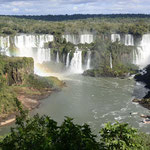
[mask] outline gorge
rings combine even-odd
[[[149,127],[140,123],[140,114],[143,113],[148,114],[148,110],[145,109],[138,105],[133,104],[131,101],[135,95],[131,93],[135,93],[142,87],[136,86],[134,89],[134,82],[127,79],[122,80],[109,78],[107,79],[103,78],[95,78],[80,76],[84,71],[93,67],[93,50],[90,49],[90,45],[95,41],[97,37],[102,37],[102,36],[89,33],[78,35],[67,34],[62,36],[67,42],[71,42],[74,46],[75,50],[74,51],[70,49],[66,52],[60,51],[59,49],[53,50],[48,44],[54,41],[56,35],[44,34],[43,35],[37,34],[33,35],[29,34],[22,34],[14,36],[1,36],[0,41],[0,48],[2,53],[9,56],[16,56],[23,57],[21,56],[32,57],[34,60],[34,72],[40,75],[43,70],[38,69],[38,64],[51,63],[56,67],[61,63],[63,67],[63,73],[59,73],[58,77],[61,76],[63,80],[67,83],[67,87],[57,94],[53,94],[48,98],[42,102],[41,106],[33,111],[32,114],[38,113],[51,115],[54,118],[60,123],[64,117],[68,115],[77,119],[77,122],[81,123],[86,122],[92,126],[94,130],[99,130],[101,125],[105,122],[114,120],[128,122],[134,126],[141,129],[142,131],[149,132]],[[108,39],[112,42],[118,42],[132,48],[130,60],[133,64],[137,65],[141,68],[145,67],[149,62],[150,51],[148,51],[149,47],[150,39],[150,34],[144,34],[141,38],[132,36],[134,35],[128,34],[123,35],[117,34],[112,34],[110,35],[104,36],[104,39]],[[112,70],[114,68],[113,64],[114,59],[112,56],[113,53],[108,52],[108,56],[109,66]],[[5,133],[9,131],[9,125],[0,129],[1,134]],[[140,95],[144,95],[146,91],[141,91]],[[129,112],[137,114],[136,115],[130,116]],[[48,72],[48,76],[52,74],[52,72]],[[70,97],[72,98],[70,101]]]

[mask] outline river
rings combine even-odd
[[[141,131],[148,132],[150,131],[150,125],[141,123],[142,119],[139,114],[148,114],[149,110],[146,109],[137,104],[131,102],[134,97],[135,89],[135,81],[127,79],[109,78],[97,78],[87,77],[80,75],[69,75],[64,77],[64,80],[68,86],[63,88],[61,92],[57,92],[52,94],[51,96],[46,99],[41,101],[40,107],[32,111],[31,115],[38,113],[41,115],[45,114],[49,115],[60,124],[64,120],[64,116],[68,116],[74,118],[74,122],[79,124],[88,123],[92,127],[92,131],[96,133],[103,127],[104,123],[109,122],[116,122],[114,121],[124,122],[128,123],[133,126],[140,129]],[[0,134],[3,134],[9,132],[10,126],[0,128]],[[138,89],[141,93],[142,95],[142,91]],[[140,95],[139,92],[136,93]]]

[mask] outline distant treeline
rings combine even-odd
[[[97,35],[104,34],[110,35],[112,33],[127,34],[131,34],[137,36],[141,36],[146,33],[150,33],[150,15],[142,14],[122,14],[100,15],[89,15],[77,14],[75,15],[58,15],[36,16],[0,16],[0,35],[14,35],[18,33],[40,34],[51,34],[55,35],[70,34],[79,34],[84,32],[97,33]]]
[[[67,15],[38,15],[40,16],[36,15],[25,15],[19,16],[21,15],[15,15],[11,17],[14,17],[19,18],[32,19],[36,20],[51,21],[61,21],[76,20],[81,19],[96,18],[150,18],[150,14],[77,14],[69,15],[65,14]]]

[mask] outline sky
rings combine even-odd
[[[52,14],[50,15],[69,14],[114,14],[123,13],[121,14],[128,13],[132,13],[136,14],[139,13],[150,14],[150,0],[0,0],[0,14],[3,15],[45,15]]]

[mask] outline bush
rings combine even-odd
[[[42,116],[36,115],[32,118],[28,118],[25,113],[21,110],[22,115],[17,117],[16,127],[11,129],[11,133],[2,139],[0,143],[2,149],[7,150],[64,150],[135,150],[139,150],[143,148],[143,146],[148,147],[150,143],[141,139],[138,134],[137,130],[123,123],[118,123],[113,124],[107,123],[104,128],[102,128],[100,132],[101,134],[100,143],[97,136],[92,133],[91,129],[88,124],[81,125],[75,124],[71,118],[67,117],[60,126],[53,120],[48,116]],[[145,138],[149,136],[145,136]]]
[[[116,123],[112,125],[113,124],[107,123],[103,129],[102,128],[100,132],[101,134],[101,141],[105,149],[110,150],[133,150],[142,149],[142,147],[138,142],[138,137],[137,130],[133,128],[128,126],[128,124],[124,123],[120,123],[116,122]]]
[[[25,123],[24,121],[23,123],[22,118],[17,118],[17,127],[11,130],[11,131],[10,135],[9,135],[2,140],[1,144],[1,148],[7,150],[59,150],[78,150],[76,149],[85,150],[97,150],[99,149],[99,145],[96,141],[96,136],[92,134],[91,130],[87,124],[80,126],[81,125],[74,124],[71,118],[66,118],[60,127],[59,125],[58,127],[57,122],[56,122],[50,118],[51,117],[45,116],[39,117],[39,115],[35,115],[32,119],[27,119]]]

